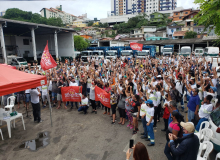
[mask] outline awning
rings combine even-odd
[[[0,96],[1,96],[17,92],[26,90],[27,89],[35,88],[39,86],[45,85],[47,82],[46,76],[43,76],[32,74],[27,73],[10,68],[8,66],[0,65]]]

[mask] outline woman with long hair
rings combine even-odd
[[[132,107],[131,113],[132,111],[133,115],[133,123],[134,127],[133,134],[134,134],[138,133],[136,132],[139,131],[138,126],[138,121],[137,119],[139,115],[138,114],[138,109],[140,106],[140,96],[138,95],[133,95],[132,92],[130,92],[132,96],[132,101],[128,101]]]
[[[182,135],[181,126],[180,128],[180,123],[182,120],[182,116],[176,111],[174,111],[173,113],[172,111],[171,118],[173,121],[169,124],[168,129],[166,133],[166,137],[167,141],[164,152],[168,159],[169,160],[173,160],[176,158],[172,156],[174,155],[172,153],[171,155],[171,150],[169,146],[168,147],[169,141],[169,133],[171,133],[175,135],[176,137],[180,137],[180,138],[182,137],[181,133]]]
[[[149,157],[147,149],[143,143],[139,142],[133,147],[133,159],[136,160],[150,160]],[[132,151],[131,153],[129,148],[128,151],[126,153],[126,159],[128,160],[130,158]]]

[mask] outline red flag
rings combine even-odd
[[[83,93],[82,92],[82,88],[81,86],[81,90],[79,93],[79,86],[72,86],[68,87],[61,87],[62,100],[66,102],[66,101],[77,102],[81,102],[81,98],[80,93]]]
[[[105,91],[102,89],[96,86],[95,87],[95,101],[99,101],[105,106],[109,108],[111,108],[110,101],[110,94]]]
[[[132,42],[131,41],[130,46],[132,49],[133,50],[135,50],[142,51],[143,45],[144,44],[141,44]]]
[[[49,52],[48,46],[48,42],[47,40],[47,44],[42,55],[40,64],[42,69],[45,70],[49,70],[47,69],[53,68],[57,66],[57,64]]]

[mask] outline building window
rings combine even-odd
[[[23,39],[23,45],[29,45],[29,39]]]
[[[182,17],[179,17],[179,19],[182,19]]]
[[[178,13],[175,14],[178,15]]]
[[[188,14],[188,12],[185,12],[185,14]]]

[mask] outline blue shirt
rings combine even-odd
[[[196,106],[200,104],[200,99],[198,95],[194,96],[193,95],[191,91],[191,97],[190,98],[187,106],[188,108],[189,109],[194,112],[195,112],[196,108]]]
[[[168,127],[169,125],[173,120],[171,118],[171,112],[168,120]],[[173,113],[175,111],[179,113],[178,108],[177,110],[173,110]]]

